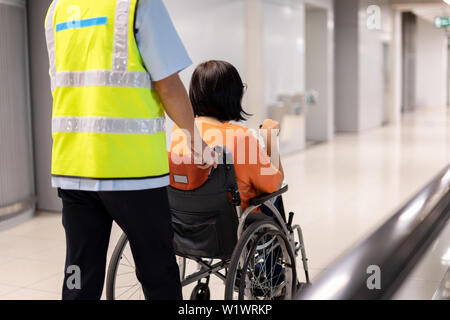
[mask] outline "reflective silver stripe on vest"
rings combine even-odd
[[[116,8],[115,23],[114,36],[113,57],[112,70],[118,72],[127,72],[128,64],[128,33],[129,21],[131,2],[130,0],[117,0]]]
[[[122,87],[142,88],[151,89],[152,87],[152,83],[149,74],[144,72],[128,72],[124,73],[120,72],[114,72],[106,70],[93,70],[82,72],[78,71],[72,72],[58,72],[54,78],[52,78],[52,92],[57,88],[64,87],[89,87],[93,86]]]
[[[55,49],[55,45],[54,24],[53,25],[54,20],[55,10],[58,0],[54,0],[52,3],[48,13],[46,24],[46,33],[48,53],[49,53],[50,73],[51,77],[54,77],[56,74],[56,68]]]
[[[95,133],[118,134],[140,134],[147,135],[154,134],[165,131],[165,117],[146,119],[109,118],[103,117],[55,117],[52,121],[52,131],[55,133]]]

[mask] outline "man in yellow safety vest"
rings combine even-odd
[[[107,250],[113,221],[117,223],[127,235],[136,265],[136,273],[147,299],[178,299],[182,298],[178,269],[172,245],[172,232],[166,187],[170,182],[165,130],[165,110],[178,126],[186,130],[193,139],[195,135],[194,117],[187,93],[177,74],[190,65],[191,61],[179,37],[161,0],[54,0],[47,14],[45,26],[50,66],[51,86],[54,100],[52,126],[53,135],[52,182],[63,202],[63,222],[67,240],[66,271],[62,299],[100,299],[104,283]],[[68,270],[80,270],[80,286],[67,286],[71,274]],[[195,153],[213,154],[204,143]]]

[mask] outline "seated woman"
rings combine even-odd
[[[273,193],[281,187],[284,177],[277,145],[272,143],[280,130],[279,123],[269,119],[265,120],[259,131],[266,142],[266,151],[261,145],[255,135],[249,130],[233,122],[246,121],[249,115],[242,109],[242,101],[246,88],[236,68],[229,63],[222,61],[209,61],[199,65],[193,74],[190,86],[190,96],[198,130],[202,138],[210,147],[221,146],[226,146],[233,156],[235,172],[242,203],[242,209],[246,210],[249,206],[249,200],[263,193]],[[187,139],[178,127],[174,127],[171,149],[171,159],[175,155],[181,157],[190,155],[190,149],[186,144]],[[190,190],[199,186],[194,184],[200,180],[194,177],[189,183],[184,181],[183,189]],[[172,186],[180,189],[180,182],[172,181]]]

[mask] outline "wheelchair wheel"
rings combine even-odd
[[[108,268],[106,284],[106,300],[144,300],[145,298],[141,284],[137,278],[134,261],[127,237],[124,233],[119,240],[113,252]],[[186,269],[186,258],[176,256],[180,271],[181,280],[184,280]]]
[[[259,221],[250,225],[242,235],[233,253],[226,281],[225,294],[225,300],[290,300],[294,296],[297,282],[295,257],[293,250],[289,241],[276,223],[271,221]]]

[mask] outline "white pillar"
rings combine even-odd
[[[252,128],[258,127],[263,122],[264,106],[264,78],[263,55],[263,13],[262,0],[246,0],[246,54],[247,68],[246,73],[247,77],[244,81],[248,82],[248,89],[245,102],[246,111],[254,115],[248,122],[248,126]]]

